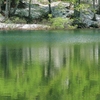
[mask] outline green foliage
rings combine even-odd
[[[86,12],[88,8],[89,10],[90,5],[88,4],[80,4],[74,8],[78,11],[80,11],[80,10],[85,12],[85,10]]]
[[[52,17],[52,14],[48,14],[49,19],[53,18]]]
[[[26,24],[26,20],[24,18],[14,17],[9,18],[11,19],[6,19],[4,22],[8,24],[10,23],[21,24]]]
[[[48,0],[37,0],[41,3],[44,4],[48,4]]]
[[[60,0],[64,2],[69,2],[72,5],[72,10],[74,10],[74,11],[77,10],[77,11],[87,12],[88,9],[92,3],[90,3],[90,2],[93,2],[93,0],[89,0],[89,2],[87,0],[88,4],[86,4],[86,1],[83,0],[83,1],[80,1],[80,0]],[[57,5],[57,7],[54,7],[54,9],[57,9],[58,11],[62,11],[63,12],[64,9],[64,12],[65,12],[65,7],[62,2]],[[26,11],[25,10],[24,11],[23,10],[21,11],[21,9],[20,8],[18,14],[20,17],[26,16]],[[13,20],[14,23],[20,22],[19,23],[26,23],[24,20],[24,19],[19,19],[17,18]],[[8,2],[10,2],[11,1],[15,2],[15,5],[19,3],[20,0],[8,0]],[[48,4],[49,3],[48,0],[47,1],[44,1],[44,0],[36,0],[39,1],[40,3],[45,3],[45,4]],[[96,10],[95,9],[92,9],[92,7],[91,8],[92,9],[92,12],[96,13]],[[64,25],[59,25],[59,27],[61,27],[61,28],[65,28]],[[43,19],[45,15],[41,16],[41,18],[39,17],[40,19]],[[4,0],[0,0],[0,5],[2,3],[2,1],[4,1]],[[34,5],[38,5],[39,6],[39,4],[34,4],[34,5],[32,4],[31,7],[32,8],[32,5],[34,6]],[[16,7],[16,6],[12,6],[15,7],[13,9],[17,9],[18,10]],[[42,12],[43,10],[40,10],[40,13],[43,13],[43,12]],[[9,8],[10,7],[10,5],[8,5],[8,7],[10,10],[11,8]],[[6,23],[9,23],[9,21],[6,21]],[[54,0],[52,1],[53,2],[53,1],[58,1],[58,0]],[[8,14],[10,11],[8,11]],[[27,2],[29,1],[26,0]],[[45,11],[44,13],[46,13]],[[78,15],[77,13],[76,15]],[[80,17],[79,15],[78,17]],[[21,20],[23,21],[21,22]],[[38,9],[35,9],[38,10]],[[53,9],[52,9],[53,12]],[[2,11],[5,12],[5,11]],[[74,10],[74,9],[76,9]],[[31,13],[32,14],[32,12]],[[33,13],[35,13],[33,12]],[[38,15],[36,14],[36,15]],[[31,1],[31,0],[30,0]],[[9,4],[9,3],[8,3]],[[80,4],[81,3],[81,4]],[[23,4],[22,4],[23,5]],[[99,4],[98,4],[99,5]],[[33,9],[32,9],[33,10]],[[48,12],[47,13],[48,13]],[[74,13],[75,14],[75,13]],[[47,15],[47,14],[46,14]],[[9,16],[9,15],[8,15]],[[60,20],[59,20],[60,21]],[[58,23],[59,24],[59,23]]]
[[[57,10],[65,8],[62,3],[59,3],[56,9],[59,9]]]
[[[8,19],[7,19],[3,21],[7,24],[12,23],[12,21]]]
[[[56,17],[58,18],[54,18],[50,19],[51,24],[51,28],[54,29],[72,29],[77,28],[71,25],[73,21],[73,19],[66,18]]]
[[[93,8],[91,8],[91,11],[94,13],[98,12]]]
[[[61,1],[66,1],[72,3],[72,4],[76,3],[76,0],[63,0]]]
[[[10,18],[12,22],[12,23],[19,24],[26,24],[26,20],[23,18],[15,17],[11,17],[13,18]]]

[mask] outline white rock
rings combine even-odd
[[[0,14],[0,22],[2,22],[5,18],[5,17]]]

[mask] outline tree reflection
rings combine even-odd
[[[15,100],[13,99],[20,100],[22,99],[27,100],[37,100],[35,99],[42,100],[54,100],[52,99],[59,100],[99,100],[100,96],[99,97],[100,89],[100,75],[99,71],[100,53],[100,44],[96,43],[97,44],[75,44],[59,45],[57,46],[53,44],[50,43],[43,46],[39,46],[23,47],[12,48],[7,46],[1,46],[0,49],[0,97],[4,97],[4,98],[8,96],[9,100]]]
[[[2,64],[0,64],[4,72],[4,76],[6,79],[9,75],[9,57],[8,48],[4,46],[3,48],[2,46],[1,54],[1,58],[0,56],[1,61],[0,62]]]
[[[49,51],[48,56],[48,64],[47,73],[47,77],[50,77],[50,72],[52,71],[50,71],[52,66],[51,63],[51,47],[49,45],[48,49],[48,53]]]

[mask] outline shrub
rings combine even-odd
[[[51,18],[50,21],[52,30],[53,29],[72,29],[76,28],[76,26],[72,26],[73,19],[65,18],[58,17],[56,18]]]
[[[16,17],[13,17],[9,19],[13,22],[11,23],[20,24],[26,24],[26,20],[23,18]]]

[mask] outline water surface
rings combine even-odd
[[[71,30],[67,31],[0,31],[0,100],[100,100],[100,34],[100,30]]]

